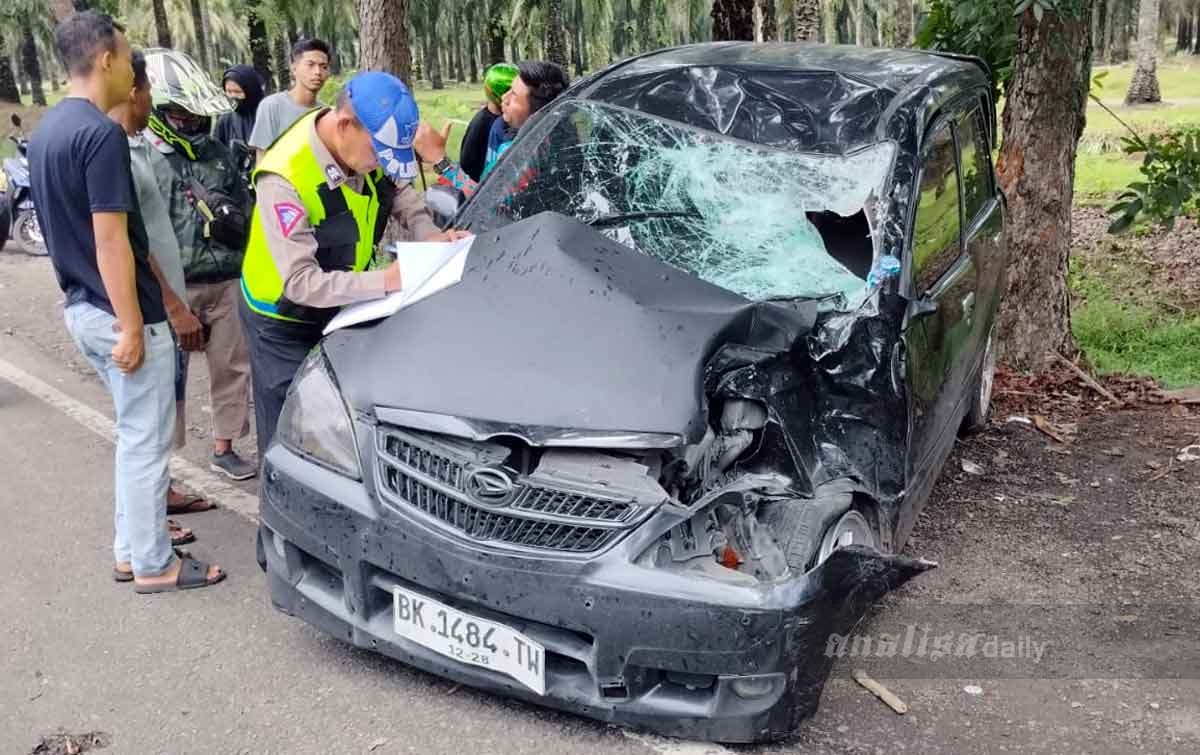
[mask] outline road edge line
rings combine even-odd
[[[115,443],[115,422],[102,413],[5,360],[0,358],[0,377],[68,416],[86,429],[110,442]],[[170,461],[171,476],[191,491],[217,503],[220,507],[232,511],[253,524],[258,522],[258,498],[241,490],[176,454],[172,454]]]

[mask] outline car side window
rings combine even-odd
[[[969,225],[974,220],[993,195],[991,165],[980,111],[976,108],[959,120],[955,128],[959,149],[959,162],[962,173],[964,215]]]
[[[947,124],[934,133],[924,154],[921,181],[912,240],[912,250],[914,281],[918,292],[923,293],[930,289],[958,258],[960,253],[961,221],[958,172],[955,143],[951,129]]]

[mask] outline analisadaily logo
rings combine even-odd
[[[1050,641],[1039,642],[1029,636],[1021,635],[1014,639],[981,633],[949,632],[934,634],[931,627],[907,624],[903,633],[855,634],[831,634],[827,640],[825,651],[826,657],[889,658],[914,658],[937,661],[943,658],[995,658],[1023,659],[1039,663]]]

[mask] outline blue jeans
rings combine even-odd
[[[153,576],[163,573],[172,563],[174,556],[166,524],[167,493],[169,484],[168,464],[174,432],[175,404],[176,346],[166,322],[144,326],[145,356],[143,365],[131,374],[122,373],[113,363],[111,352],[118,339],[116,318],[89,303],[79,303],[66,308],[64,315],[68,329],[77,346],[101,376],[113,399],[117,423],[117,439],[115,460],[114,555],[117,562],[130,562],[136,576]]]

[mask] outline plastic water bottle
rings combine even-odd
[[[867,280],[867,285],[870,290],[874,290],[880,288],[886,280],[898,277],[901,269],[901,261],[896,257],[892,255],[883,255],[877,261],[868,275]]]

